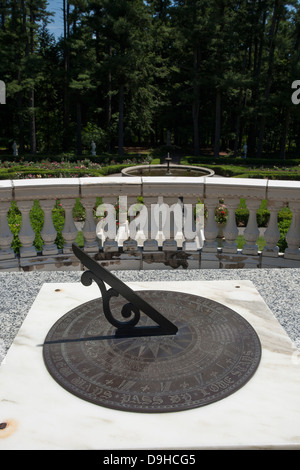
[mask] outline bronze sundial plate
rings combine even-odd
[[[251,378],[259,365],[261,354],[261,345],[258,336],[252,326],[241,316],[229,308],[209,299],[193,295],[170,291],[141,291],[137,293],[178,327],[177,335],[122,338],[116,338],[114,334],[115,329],[103,316],[101,299],[92,300],[73,309],[56,322],[47,335],[43,349],[44,359],[48,371],[59,384],[74,395],[98,405],[119,410],[143,413],[180,411],[203,406],[225,398],[239,389]],[[116,317],[125,301],[120,297],[111,299],[111,309]],[[140,315],[145,325],[151,324],[149,317]]]

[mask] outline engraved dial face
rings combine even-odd
[[[172,412],[204,406],[224,398],[241,388],[252,376],[259,365],[261,354],[261,347],[259,339],[254,329],[242,316],[230,309],[214,301],[194,295],[168,291],[142,291],[137,293],[178,327],[177,335],[125,338],[113,336],[115,329],[103,316],[101,299],[92,300],[70,311],[54,324],[46,338],[43,350],[45,364],[49,372],[58,383],[73,394],[92,403],[114,409],[137,412]],[[120,312],[124,303],[124,298],[112,298],[111,308],[115,316]],[[142,314],[141,319],[144,325],[152,325],[151,320]]]

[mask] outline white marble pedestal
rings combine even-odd
[[[135,290],[148,289],[174,290],[204,296],[230,307],[249,321],[259,335],[262,346],[261,362],[255,374],[245,386],[225,399],[200,408],[180,412],[156,414],[135,413],[112,410],[89,403],[74,396],[58,385],[45,368],[42,355],[42,344],[50,328],[56,320],[73,308],[89,300],[99,297],[99,290],[96,284],[86,288],[79,283],[44,284],[21,328],[0,369],[0,449],[28,450],[49,449],[176,449],[300,449],[300,354],[262,299],[250,281],[190,281],[185,282],[128,283]]]

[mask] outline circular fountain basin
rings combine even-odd
[[[203,167],[185,165],[181,165],[171,164],[168,166],[167,164],[149,165],[143,165],[125,168],[126,169],[122,169],[122,176],[159,176],[167,176],[176,177],[180,176],[189,177],[195,177],[206,176],[210,177],[215,174],[213,170]]]

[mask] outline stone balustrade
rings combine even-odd
[[[231,268],[271,268],[300,267],[300,182],[290,181],[274,181],[249,179],[192,177],[102,177],[98,178],[45,179],[0,181],[0,270],[14,271],[49,270],[79,270],[83,268],[73,254],[71,246],[76,241],[78,226],[73,219],[72,212],[75,202],[79,198],[85,210],[85,219],[81,228],[84,240],[84,250],[109,269]],[[116,237],[106,238],[104,228],[95,217],[96,200],[101,197],[103,205],[115,205],[119,200],[118,228]],[[171,217],[171,222],[161,209],[165,204],[171,209],[170,216],[182,206],[183,221],[193,219],[194,208],[204,202],[205,212],[205,224],[196,216],[193,227],[189,232]],[[44,248],[38,253],[34,245],[35,234],[30,221],[30,213],[34,200],[38,200],[44,215],[44,223],[41,233]],[[15,201],[22,215],[21,229],[18,234],[21,246],[17,255],[12,248],[13,235],[9,226],[7,216],[12,201]],[[282,254],[277,245],[280,236],[277,220],[278,213],[287,203],[292,213],[292,221],[286,237],[288,246]],[[238,250],[236,240],[239,230],[236,224],[235,213],[241,198],[245,198],[249,214],[248,222],[243,232],[246,244]],[[270,217],[268,226],[264,234],[266,244],[262,251],[258,250],[257,241],[259,234],[256,213],[262,201],[266,199]],[[62,233],[64,244],[60,250],[55,243],[57,233],[52,220],[52,210],[58,198],[65,212],[65,221]],[[215,218],[215,212],[219,199],[223,199],[228,211],[227,222],[223,230],[223,240],[218,239],[219,230]],[[150,216],[153,206],[159,207],[155,217]],[[143,206],[137,206],[137,200],[142,196]],[[142,218],[142,208],[147,211],[148,217]],[[165,223],[171,224],[166,236]]]

